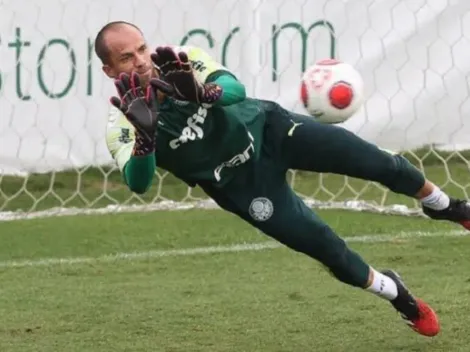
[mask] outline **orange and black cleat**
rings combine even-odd
[[[439,333],[440,329],[439,321],[437,315],[430,306],[420,299],[413,297],[413,296],[406,287],[398,274],[390,270],[386,270],[381,273],[391,278],[396,283],[398,290],[398,296],[391,303],[395,309],[399,312],[407,325],[419,334],[430,337],[435,336]]]

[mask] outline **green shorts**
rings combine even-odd
[[[318,172],[335,173],[378,182],[398,193],[413,195],[424,185],[424,176],[403,157],[386,152],[367,142],[345,129],[334,125],[328,125],[317,122],[310,117],[292,113],[274,103],[266,102],[266,111],[267,115],[260,157],[240,167],[235,178],[222,188],[218,188],[212,185],[200,185],[211,198],[224,209],[237,215],[263,232],[291,248],[309,255],[324,262],[329,261],[332,256],[341,255],[345,249],[345,244],[291,188],[286,180],[286,174],[289,169],[304,170]]]

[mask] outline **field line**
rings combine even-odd
[[[46,258],[27,260],[16,260],[0,261],[0,268],[5,269],[13,268],[36,267],[45,267],[62,265],[89,264],[122,261],[133,261],[166,257],[190,256],[201,255],[255,251],[267,250],[283,247],[277,242],[269,241],[258,243],[246,243],[227,245],[177,249],[157,250],[111,254],[95,257],[75,257],[53,258]],[[432,232],[427,232],[416,231],[412,232],[400,232],[393,234],[374,234],[359,236],[344,237],[344,240],[349,243],[371,243],[390,242],[402,240],[429,237],[459,237],[468,235],[470,232],[466,231]]]

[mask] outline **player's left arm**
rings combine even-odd
[[[192,64],[195,77],[201,84],[214,83],[223,88],[223,94],[219,100],[213,105],[228,106],[243,101],[246,97],[246,91],[245,87],[230,70],[218,62],[205,51],[197,47],[181,47],[180,50],[185,51],[187,54]]]
[[[246,99],[246,91],[245,86],[236,79],[232,74],[225,72],[220,71],[216,71],[213,75],[209,76],[206,82],[212,82],[222,87],[223,91],[223,95],[219,100],[214,103],[215,106],[226,106],[241,102]]]

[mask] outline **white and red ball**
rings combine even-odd
[[[319,61],[307,68],[302,77],[301,84],[301,100],[309,115],[310,115],[320,122],[332,124],[344,122],[356,113],[363,104],[364,97],[362,76],[352,65],[333,59],[329,59]]]

